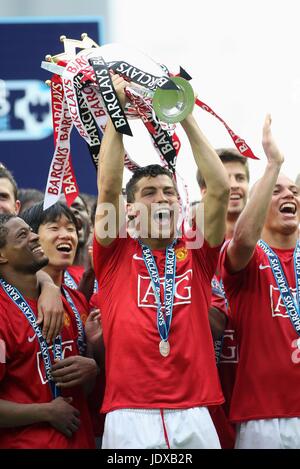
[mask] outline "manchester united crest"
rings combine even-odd
[[[188,254],[188,250],[184,247],[182,247],[175,250],[175,252],[177,261],[182,261],[186,259]]]
[[[66,313],[64,313],[64,325],[65,327],[69,327],[71,322],[70,319],[69,315]]]

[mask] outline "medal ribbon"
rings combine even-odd
[[[77,343],[80,354],[80,355],[84,356],[86,349],[86,344],[84,328],[81,318],[81,317],[69,293],[66,289],[62,288],[64,294],[66,299],[69,304],[70,305],[75,317],[78,332],[78,336]]]
[[[42,357],[44,364],[46,375],[54,399],[60,395],[60,391],[57,387],[53,380],[51,375],[51,371],[52,365],[47,343],[42,334],[41,328],[36,322],[36,318],[32,310],[24,298],[18,290],[14,287],[0,278],[0,282],[3,289],[8,296],[20,310],[23,313],[33,329],[39,342]],[[53,354],[55,359],[62,360],[62,345],[61,336],[57,336],[53,344]]]
[[[71,275],[66,269],[64,272],[64,284],[70,288],[75,290],[79,287],[78,286],[74,279]]]
[[[157,303],[157,328],[160,336],[163,341],[167,341],[169,335],[172,318],[173,307],[175,288],[176,264],[176,256],[174,246],[178,240],[176,238],[166,249],[165,273],[164,296],[164,302],[165,310],[163,313],[160,295],[160,279],[156,263],[150,248],[144,244],[139,240],[142,250],[142,255],[152,283],[153,289]]]
[[[298,240],[294,252],[294,269],[296,281],[296,301],[291,291],[279,259],[277,255],[263,240],[259,240],[258,244],[265,253],[268,258],[276,283],[285,306],[291,322],[296,332],[300,337],[300,305],[299,301],[300,283],[300,244]]]
[[[223,289],[222,289],[220,284],[217,278],[214,276],[211,281],[212,291],[213,295],[214,293],[215,295],[225,299],[225,297]]]
[[[220,362],[223,347],[224,337],[223,335],[221,338],[222,339],[215,340],[214,343],[214,348],[216,364],[218,366]]]
[[[212,293],[224,299],[227,308],[227,302],[224,289],[222,282],[218,280],[216,276],[214,276],[211,281]],[[219,365],[221,357],[224,339],[224,334],[220,339],[214,340],[214,347],[216,364]]]
[[[78,286],[74,279],[71,275],[66,269],[64,272],[64,284],[70,288],[74,290],[78,290]],[[97,293],[98,291],[98,283],[96,279],[94,281],[93,293]]]
[[[94,282],[93,293],[95,293],[93,294],[98,293],[99,289],[98,281],[95,279]]]

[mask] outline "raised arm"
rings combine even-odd
[[[98,242],[104,246],[108,246],[114,240],[118,233],[120,224],[119,202],[119,198],[121,194],[124,165],[124,160],[125,150],[123,144],[123,135],[115,131],[115,129],[109,117],[101,145],[99,160],[97,180],[98,190],[98,198],[95,219],[95,235]],[[118,95],[122,108],[125,104],[125,98],[124,87],[129,84],[116,74],[112,78],[114,87]],[[105,204],[110,204],[111,210],[109,220],[107,210],[108,206]]]
[[[207,191],[203,199],[204,205],[204,237],[211,247],[217,246],[224,240],[226,225],[226,216],[230,190],[228,176],[224,167],[220,159],[213,148],[207,140],[198,126],[193,116],[191,114],[181,123],[184,129],[190,142],[196,164],[204,178],[207,189]]]
[[[37,277],[41,291],[38,301],[38,313],[37,324],[41,325],[43,337],[49,342],[54,339],[59,334],[63,324],[64,310],[62,301],[60,288],[55,285],[51,277],[44,271],[41,270],[37,272]]]
[[[233,273],[242,270],[249,262],[254,252],[255,247],[261,235],[273,191],[275,185],[284,159],[276,144],[273,139],[271,131],[271,116],[267,115],[264,123],[262,144],[267,158],[267,165],[263,177],[256,183],[249,201],[239,218],[236,224],[233,237],[228,247],[226,260],[228,269]]]

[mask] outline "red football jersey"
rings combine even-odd
[[[100,295],[101,293],[97,291],[98,292],[93,293],[89,301],[89,307],[90,311],[94,310],[99,308],[99,301]]]
[[[221,406],[210,409],[212,419],[219,437],[222,449],[230,449],[234,448],[236,430],[235,425],[229,421],[229,411],[235,379],[237,363],[238,363],[238,347],[236,343],[235,335],[230,314],[230,310],[226,302],[225,293],[220,284],[220,280],[219,276],[215,275],[212,282],[212,297],[211,306],[220,309],[227,318],[226,328],[223,335],[222,340],[215,342],[215,347],[221,348],[218,358],[218,369],[221,386],[225,401]]]
[[[211,299],[211,280],[216,268],[220,247],[210,248],[205,241],[202,249],[187,249],[185,238],[179,239],[175,247],[176,257],[176,279],[173,314],[169,337],[170,353],[167,357],[161,356],[159,350],[160,337],[157,327],[157,309],[155,296],[150,278],[142,256],[141,246],[137,240],[128,237],[116,239],[109,247],[102,247],[94,238],[94,265],[100,293],[99,297],[106,355],[106,389],[102,411],[106,412],[120,408],[188,408],[196,406],[207,406],[224,402],[216,369],[213,344],[208,318],[208,309]],[[162,298],[164,285],[165,249],[152,251],[159,272]]]
[[[0,287],[0,338],[5,344],[6,352],[5,363],[0,362],[0,399],[6,400],[18,403],[44,403],[49,402],[53,399],[47,380],[39,344],[34,331],[25,316]],[[66,437],[47,423],[43,423],[19,427],[0,429],[0,448],[19,449],[37,449],[41,448],[54,449],[95,448],[91,421],[87,404],[81,388],[73,388],[62,392],[62,397],[72,396],[74,401],[70,404],[80,410],[80,426],[70,439]],[[78,334],[75,317],[67,301],[63,298],[65,311],[64,326],[62,332],[62,344],[63,358],[79,354],[77,343]],[[87,303],[79,292],[67,289],[81,315],[86,314]],[[37,315],[37,301],[26,299],[33,312]],[[52,344],[49,349],[51,359],[53,361]]]
[[[300,371],[300,351],[297,347],[297,334],[292,325],[276,284],[267,256],[259,246],[256,247],[253,257],[244,270],[231,275],[226,268],[226,259],[227,245],[221,255],[221,271],[227,298],[229,302],[233,328],[236,332],[236,337],[239,353],[239,360],[231,404],[230,415],[231,419],[236,422],[249,420],[300,416],[300,391],[299,387]],[[293,249],[284,250],[278,249],[273,249],[279,257],[288,282],[292,292],[295,293],[295,279],[293,263]]]

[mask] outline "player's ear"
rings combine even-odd
[[[0,264],[5,264],[9,261],[8,260],[6,256],[5,250],[4,248],[0,250]]]
[[[135,205],[134,203],[127,203],[126,206],[126,214],[129,220],[133,220],[136,216],[136,212]]]
[[[21,202],[18,200],[16,200],[15,205],[15,214],[18,215],[20,211],[21,207]]]

